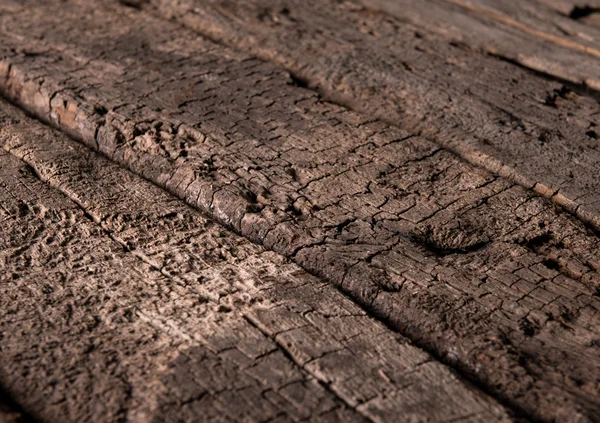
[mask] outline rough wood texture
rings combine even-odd
[[[474,49],[480,49],[498,57],[518,63],[522,66],[562,80],[600,90],[600,73],[598,69],[600,54],[598,47],[600,32],[542,6],[534,0],[516,2],[508,0],[426,0],[418,3],[408,0],[393,1],[389,0],[361,0],[360,3],[372,10],[382,11],[403,20],[407,20],[431,32],[438,34],[454,43],[463,43]]]
[[[149,2],[148,9],[173,18],[210,37],[279,64],[327,97],[355,109],[422,134],[457,153],[467,160],[550,198],[585,221],[600,227],[599,185],[595,173],[599,158],[597,126],[597,101],[584,95],[585,89],[543,79],[510,63],[474,51],[465,43],[448,42],[446,37],[436,34],[447,14],[437,7],[424,7],[421,1],[411,7],[393,8],[403,20],[353,2],[288,1],[264,0],[249,3],[240,1],[153,0]],[[463,9],[450,5],[455,14],[469,28],[488,31],[492,36],[464,37],[479,42],[491,41],[500,50],[533,49],[525,56],[539,58],[539,51],[546,51],[546,65],[549,74],[561,57],[570,57],[561,69],[569,74],[578,61],[595,73],[587,78],[598,80],[598,59],[545,42],[527,41],[520,32],[510,28],[502,29],[493,22],[480,22],[478,16],[463,15]],[[420,11],[440,17],[434,24],[422,14],[418,20],[426,26],[416,26],[402,21]],[[514,50],[511,57],[519,57]]]
[[[211,43],[188,31],[129,9],[70,4],[66,9],[50,4],[21,9],[2,17],[4,77],[0,83],[4,93],[34,114],[64,130],[255,241],[289,257],[307,269],[336,283],[359,301],[422,346],[453,365],[516,408],[545,421],[593,421],[599,418],[599,263],[597,237],[580,223],[546,201],[507,181],[471,167],[426,140],[320,100],[314,92],[295,86],[287,75],[268,64]]]
[[[0,380],[39,421],[56,422],[170,421],[257,421],[388,422],[401,415],[408,421],[509,422],[508,412],[445,367],[372,318],[334,288],[307,274],[275,253],[268,252],[208,221],[193,209],[154,186],[0,102],[0,206],[0,225],[3,235],[0,246]]]

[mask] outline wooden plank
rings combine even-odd
[[[512,422],[504,408],[373,318],[331,286],[309,275],[287,260],[221,228],[167,193],[1,102],[0,158],[1,207],[0,300],[0,380],[42,421],[244,421],[389,421],[390,416],[402,415],[409,419],[438,422],[454,419],[476,422]]]
[[[589,97],[585,88],[570,86],[563,81],[548,81],[496,57],[486,57],[464,45],[448,45],[447,38],[432,30],[429,16],[435,17],[436,27],[444,28],[447,14],[422,2],[399,2],[402,19],[395,19],[372,8],[348,3],[288,2],[265,0],[256,3],[190,0],[174,2],[157,0],[149,3],[163,15],[169,16],[210,37],[283,66],[328,98],[351,108],[422,134],[458,154],[466,160],[551,198],[583,220],[600,228],[600,205],[595,167],[600,158],[597,148],[597,101]],[[467,25],[478,27],[477,39],[489,40],[498,50],[506,42],[511,46],[530,50],[525,57],[532,68],[556,68],[563,78],[569,79],[580,62],[595,74],[587,77],[597,81],[597,59],[556,45],[523,38],[517,30],[503,31],[492,22],[475,22],[459,10],[450,16],[462,19],[456,26]],[[426,13],[425,27],[405,23],[406,15],[413,7]],[[564,65],[556,66],[561,57],[571,57]],[[547,60],[539,58],[539,51],[546,51]],[[487,31],[492,35],[487,37],[479,33]],[[317,16],[312,12],[317,9],[323,12]]]
[[[363,0],[359,2],[369,9],[384,12],[403,20],[408,21],[430,32],[435,33],[454,43],[463,43],[474,49],[481,50],[531,69],[562,80],[591,87],[595,89],[600,88],[600,74],[597,69],[600,57],[600,51],[597,47],[600,39],[600,32],[542,6],[533,0],[521,2],[484,0],[427,0],[422,2],[381,0],[369,1]]]
[[[72,5],[66,11],[51,4],[32,7],[3,17],[5,79],[0,85],[7,96],[41,118],[57,126],[258,243],[293,259],[306,269],[333,282],[409,338],[462,371],[507,403],[539,420],[588,421],[598,420],[598,377],[600,369],[596,338],[600,340],[597,291],[599,283],[598,239],[593,232],[549,202],[501,178],[472,167],[427,140],[321,100],[315,92],[296,86],[288,75],[269,64],[215,44],[171,23],[166,23],[134,10]]]

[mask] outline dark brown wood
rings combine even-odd
[[[51,2],[2,16],[4,78],[0,82],[4,94],[18,104],[246,236],[332,282],[408,338],[468,376],[516,410],[543,421],[594,421],[598,419],[599,321],[598,237],[578,220],[556,208],[554,204],[508,180],[470,166],[436,144],[396,127],[327,102],[275,66],[206,40],[195,33],[130,8],[81,4],[59,9]],[[425,116],[424,124],[441,115],[423,111],[439,90],[427,92],[426,73],[413,80],[411,68],[423,71],[425,58],[441,66],[440,53],[407,50],[405,73],[395,76],[395,52],[391,45],[389,70],[384,71],[381,45],[373,43],[369,55],[352,44],[363,39],[354,26],[358,16],[393,40],[401,40],[398,21],[345,6],[329,8],[322,20],[306,5],[288,3],[291,10],[263,17],[264,38],[231,26],[235,20],[210,14],[214,32],[231,25],[230,40],[295,69],[312,57],[314,61],[302,73],[311,85],[326,87],[336,84],[357,105],[359,101],[372,111],[376,91],[391,93],[390,87],[398,81],[396,93],[425,99],[401,110],[407,127]],[[410,42],[425,50],[439,45],[457,55],[441,57],[493,66],[519,73],[527,87],[554,87],[508,64],[486,59],[413,35]],[[473,127],[487,129],[486,105],[468,96],[458,96],[444,112]],[[525,129],[509,119],[505,123],[508,133],[523,141],[540,129],[529,122],[552,116],[542,104],[532,110],[505,97],[502,106],[523,114]],[[379,112],[400,116],[396,95],[379,102]],[[452,123],[443,117],[437,127],[436,141],[457,133],[444,130]],[[339,16],[348,20],[348,32],[336,29]],[[239,11],[249,20],[261,17],[252,9]],[[100,222],[91,200],[85,210]],[[490,130],[491,139],[501,140],[495,123]],[[321,32],[305,30],[300,24],[321,26]],[[311,56],[309,47],[332,56]],[[576,97],[591,110],[591,99]],[[393,79],[379,87],[374,83],[388,77]],[[291,55],[292,41],[301,48]],[[481,98],[488,88],[478,85]],[[334,71],[345,56],[344,66]]]

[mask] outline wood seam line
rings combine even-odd
[[[600,59],[600,50],[577,43],[558,36],[531,28],[511,18],[491,10],[474,6],[468,2],[461,0],[444,0],[450,3],[462,8],[470,12],[484,16],[493,20],[514,28],[528,34],[553,43],[559,46],[587,54]]]
[[[429,355],[431,360],[441,364],[455,374],[462,380],[472,385],[479,392],[495,401],[507,410],[514,416],[520,416],[530,421],[534,421],[532,416],[522,410],[515,404],[492,392],[484,385],[470,377],[461,367],[439,357],[436,351],[414,342],[412,338],[391,325],[386,319],[379,316],[363,303],[348,295],[328,280],[321,276],[307,270],[292,258],[286,256],[287,259],[301,266],[303,270],[322,280],[332,284],[340,294],[348,298],[359,307],[370,317],[395,333],[410,340],[410,345]],[[75,204],[83,213],[90,223],[97,225],[109,238],[123,247],[126,252],[132,255],[162,275],[172,280],[177,280],[177,277],[166,272],[150,260],[144,255],[131,250],[115,233],[102,224],[102,219],[89,211],[73,192],[56,183],[50,178],[44,177],[38,170],[36,161],[29,160],[27,156],[21,158],[9,148],[2,149],[32,169],[32,173],[41,181],[59,192]],[[95,151],[81,139],[80,144],[110,161],[125,171],[133,174],[164,191],[178,200],[186,204],[223,228],[239,235],[256,245],[264,245],[251,239],[240,232],[227,226],[213,215],[207,214],[196,206],[187,201],[180,198],[167,188],[132,171],[126,166],[109,158],[99,151]],[[242,314],[245,320],[274,342],[280,350],[299,368],[311,375],[326,391],[331,392],[334,397],[368,421],[374,422],[369,416],[350,404],[324,381],[317,375],[307,369],[293,358],[285,348],[280,341],[271,336],[254,323],[246,314]],[[57,129],[64,136],[69,136],[64,129],[42,120],[36,115],[30,116],[45,127]],[[28,113],[27,109],[19,105],[14,105],[21,111]]]
[[[440,364],[456,375],[463,381],[471,385],[480,393],[490,398],[513,415],[525,420],[518,421],[535,421],[532,416],[520,409],[517,405],[490,391],[488,387],[471,378],[462,368],[447,360],[441,359],[436,351],[418,344],[406,334],[389,324],[388,320],[381,317],[370,308],[346,293],[326,278],[309,271],[299,264],[291,257],[283,256],[288,260],[297,264],[305,271],[322,281],[333,286],[338,292],[364,311],[370,318],[384,326],[392,332],[408,339],[411,346],[429,355],[431,360]],[[168,279],[179,281],[178,277],[170,274],[144,255],[130,249],[126,242],[119,239],[118,232],[112,231],[103,224],[103,219],[91,212],[78,198],[74,192],[40,173],[38,168],[41,164],[34,160],[30,160],[27,155],[22,157],[14,153],[13,149],[9,148],[2,149],[22,162],[31,169],[34,176],[38,179],[63,195],[77,206],[91,223],[96,225],[112,240],[122,246],[124,250]],[[335,398],[369,422],[375,422],[370,416],[351,404],[334,389],[330,387],[328,382],[299,362],[289,353],[282,341],[271,335],[254,322],[247,313],[242,312],[242,317],[266,337],[272,340],[280,351],[293,363],[300,369],[313,377],[324,389],[332,394]],[[255,245],[264,245],[251,239],[240,232],[225,225],[218,219],[178,196],[170,190],[145,177],[134,172],[122,164],[109,158],[102,153],[94,150],[83,141],[76,141],[95,154],[100,155],[126,172],[130,172],[138,177],[162,190],[175,199],[189,206],[227,231],[237,234]],[[70,137],[62,128],[53,126],[34,115],[30,117],[49,129],[53,128],[66,137]],[[16,105],[19,110],[28,113],[22,106]],[[38,423],[28,421],[24,423]]]
[[[407,338],[412,346],[429,355],[432,360],[439,363],[454,373],[460,378],[473,386],[479,392],[495,401],[511,413],[513,417],[517,416],[524,421],[536,422],[535,417],[521,409],[518,405],[489,390],[487,386],[474,379],[462,368],[447,360],[441,358],[435,349],[426,348],[419,343],[415,343],[412,337],[389,324],[388,320],[380,317],[370,307],[350,296],[336,286],[332,284],[341,294],[347,297],[370,317],[395,333]],[[146,257],[133,251],[110,230],[103,225],[101,219],[90,212],[77,198],[71,191],[53,182],[51,178],[46,178],[42,176],[36,167],[36,162],[17,155],[10,149],[4,148],[2,149],[31,168],[36,178],[59,192],[75,204],[92,224],[96,224],[109,238],[120,245],[129,253],[162,275],[172,280],[177,280],[177,277],[169,274]],[[131,172],[142,179],[164,191],[178,200],[188,205],[227,231],[231,231],[248,240],[253,244],[263,246],[263,243],[257,242],[244,234],[226,225],[212,214],[205,214],[201,209],[182,199],[169,189],[143,176],[131,171],[128,167],[109,158],[99,151],[95,151],[81,139],[80,143],[95,154],[99,154],[127,172]],[[250,324],[275,343],[280,351],[299,368],[307,372],[327,391],[340,401],[369,422],[374,422],[371,418],[349,403],[328,386],[327,382],[322,380],[295,360],[284,347],[280,341],[271,336],[263,330],[246,314],[242,312],[242,317]],[[62,128],[52,125],[36,116],[32,115],[35,120],[46,127],[55,129],[65,136],[70,137]],[[320,275],[311,272],[291,257],[285,258],[299,265],[303,270],[328,283],[332,283]],[[25,113],[29,113],[26,109],[16,104],[17,108]],[[26,421],[25,423],[38,423]]]
[[[32,174],[40,181],[58,192],[77,206],[82,211],[84,216],[89,220],[91,224],[97,225],[108,238],[122,246],[125,252],[132,254],[137,259],[151,267],[152,269],[169,279],[177,281],[179,279],[169,274],[143,255],[137,254],[129,248],[127,244],[119,239],[114,232],[110,230],[103,225],[101,220],[89,212],[85,207],[70,190],[64,188],[59,184],[54,183],[52,178],[46,178],[42,176],[36,167],[37,162],[28,160],[26,156],[22,158],[14,154],[11,149],[3,149],[11,155],[22,162],[32,170]],[[298,368],[303,370],[313,377],[323,388],[329,392],[342,403],[361,416],[368,422],[374,422],[371,418],[350,404],[333,390],[322,380],[316,375],[307,370],[304,366],[297,362],[282,345],[257,326],[244,312],[242,316],[246,321],[262,333],[266,337],[273,340],[278,349],[288,358],[290,362],[295,364]],[[129,170],[119,165],[124,171],[129,172]],[[228,231],[221,223],[215,222]],[[22,423],[36,423],[28,421]],[[375,319],[379,322],[382,323],[379,319]],[[415,345],[413,346],[420,349],[420,348]]]
[[[34,161],[28,160],[26,156],[21,158],[13,153],[11,149],[3,149],[12,156],[16,158],[32,169],[33,175],[42,182],[60,193],[75,204],[83,213],[86,218],[93,224],[97,225],[109,238],[123,247],[124,251],[131,254],[139,260],[148,265],[154,270],[171,280],[179,279],[164,271],[150,260],[146,259],[143,255],[137,254],[129,248],[127,244],[119,239],[112,231],[104,226],[101,220],[88,211],[85,207],[70,190],[64,188],[59,184],[54,183],[52,178],[46,178],[42,176],[36,167],[37,163]],[[325,382],[315,375],[310,372],[302,365],[295,360],[282,345],[257,326],[246,314],[242,314],[243,318],[268,338],[273,340],[278,349],[293,363],[300,369],[302,369],[315,378],[315,380],[341,402],[370,422],[374,421],[346,401],[333,390],[329,388]],[[218,225],[228,231],[230,231],[221,224],[217,222]],[[125,171],[130,172],[129,170],[119,165]],[[375,319],[379,322],[382,323],[380,319]],[[420,348],[414,345],[416,348]]]
[[[448,142],[411,130],[398,124],[395,120],[379,116],[379,120],[389,125],[401,128],[411,132],[412,136],[420,136],[449,151],[471,165],[501,177],[551,201],[585,224],[600,232],[600,217],[582,209],[581,204],[558,191],[553,191],[541,182],[530,179],[511,166],[467,144],[460,144],[452,141]],[[327,90],[309,86],[303,88],[313,91],[321,96],[329,103],[349,109],[360,114],[365,113],[351,103],[338,96],[333,97]],[[205,32],[180,23],[181,28],[187,28],[218,45],[228,47],[241,52],[240,47],[224,41]],[[497,16],[497,20],[502,21],[504,16],[488,10],[478,8],[461,0],[445,0],[472,12]],[[516,21],[506,18],[524,31],[534,33],[538,32],[566,43],[576,45],[582,49],[589,49],[595,51],[596,57],[600,58],[600,50],[589,48],[552,35],[530,29]],[[283,69],[296,79],[301,79],[292,70],[278,62],[257,54],[249,53],[255,58],[270,63],[279,68]],[[163,14],[157,13],[150,13],[163,21]],[[528,67],[524,67],[530,71],[538,72],[538,70]],[[596,89],[594,84],[591,89]],[[554,78],[551,74],[547,76]]]
[[[13,153],[12,149],[3,149],[32,169],[32,174],[43,183],[47,184],[51,188],[59,192],[82,209],[85,215],[92,224],[101,225],[101,220],[94,218],[91,214],[87,212],[83,205],[74,199],[76,196],[73,191],[53,181],[52,178],[43,177],[35,166],[42,166],[42,163],[37,160],[30,160],[27,155],[22,157]],[[368,421],[375,421],[364,413],[356,406],[352,405],[327,384],[327,382],[321,379],[294,358],[285,347],[283,343],[274,336],[263,330],[260,326],[255,324],[247,314],[242,313],[242,317],[250,324],[255,327],[268,338],[272,339],[282,353],[298,366],[298,368],[302,369],[315,378],[315,380],[341,402],[345,404]],[[118,242],[125,247],[127,247],[112,236],[112,232],[102,227],[103,231],[107,233],[110,238]],[[455,372],[460,375],[452,366],[444,366]],[[158,269],[150,263],[147,263],[156,270]],[[381,322],[380,320],[369,314],[375,320]],[[479,387],[475,387],[478,391],[483,392]],[[507,409],[514,412],[509,406]],[[128,169],[123,168],[125,171],[130,172]],[[126,248],[126,252],[132,252]],[[137,254],[136,258],[141,259]],[[432,360],[439,361],[432,358]]]
[[[277,337],[270,334],[254,322],[248,314],[243,312],[242,314],[242,318],[267,338],[272,340],[277,347],[289,361],[295,364],[299,368],[305,371],[309,374],[328,392],[329,392],[342,403],[346,405],[348,408],[353,410],[367,421],[371,423],[377,423],[371,417],[359,410],[360,407],[363,403],[354,406],[336,392],[326,381],[318,377],[318,374],[313,374],[289,352],[289,350],[285,348],[284,343],[277,339]],[[375,319],[379,322],[383,324],[381,320],[377,319],[365,310],[370,317]],[[475,388],[480,392],[485,392],[478,387]],[[446,366],[453,371],[457,371],[450,366]],[[489,396],[497,401],[499,400],[492,396]],[[439,362],[438,360],[432,357],[432,359]],[[511,409],[507,407],[508,410],[515,411]],[[459,374],[462,379],[464,376]],[[411,345],[417,346],[411,343]]]
[[[97,225],[108,238],[122,246],[125,252],[131,254],[137,259],[165,277],[178,282],[178,277],[170,274],[147,258],[144,254],[140,254],[130,249],[128,245],[120,239],[116,233],[105,226],[100,218],[89,211],[77,197],[74,192],[53,181],[53,178],[44,177],[39,171],[38,166],[41,164],[36,161],[28,159],[27,155],[20,157],[9,148],[2,149],[23,163],[31,169],[34,176],[40,181],[58,192],[80,209],[91,224]],[[369,415],[350,403],[334,389],[316,372],[312,371],[293,357],[283,343],[264,330],[251,319],[246,312],[242,312],[241,317],[263,334],[267,338],[271,339],[280,351],[295,365],[309,375],[336,399],[358,414],[368,422],[375,422]],[[435,361],[457,375],[464,382],[471,383],[478,392],[490,398],[515,415],[522,412],[510,404],[506,404],[501,398],[488,392],[479,385],[472,384],[463,372],[459,369],[438,359],[431,352],[411,342],[410,345],[429,355],[431,361]],[[370,318],[383,325],[394,333],[402,335],[398,330],[389,327],[384,320],[379,318],[354,300],[338,290],[341,295],[348,298],[365,312]],[[136,175],[138,177],[159,188],[183,203],[187,204],[187,202],[176,197],[167,190],[144,178]],[[228,232],[235,233],[216,220],[212,217],[206,217]],[[37,423],[34,419],[14,422],[17,423]],[[127,168],[110,160],[126,172],[132,172]],[[51,128],[47,123],[39,121],[41,125]],[[91,150],[93,154],[102,154],[95,151]],[[321,276],[315,276],[319,279],[325,281]],[[60,131],[63,135],[67,136],[64,132]]]
[[[466,144],[450,143],[441,141],[433,137],[423,136],[428,140],[451,152],[468,163],[476,167],[484,170],[507,180],[521,186],[525,189],[533,192],[540,197],[548,199],[585,224],[590,225],[595,231],[600,231],[600,217],[581,209],[581,204],[567,197],[558,190],[553,190],[542,183],[528,179],[514,168],[501,162],[497,159],[476,149]],[[383,120],[392,125],[396,124],[392,121]]]

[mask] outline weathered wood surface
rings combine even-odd
[[[417,4],[409,0],[402,1],[382,0],[367,1],[361,0],[360,3],[372,10],[384,12],[403,20],[407,20],[431,32],[438,34],[452,42],[465,44],[476,50],[480,49],[498,57],[518,63],[522,66],[562,80],[589,87],[596,90],[600,89],[600,72],[598,68],[600,61],[600,32],[575,20],[557,13],[533,0],[516,2],[508,0],[426,0]]]
[[[422,134],[457,153],[467,160],[548,197],[598,228],[600,224],[599,188],[596,167],[599,160],[596,100],[579,94],[586,89],[543,79],[510,63],[484,55],[462,43],[448,43],[448,37],[436,34],[447,25],[445,8],[450,7],[450,16],[463,22],[462,26],[478,29],[475,35],[463,37],[478,45],[488,41],[511,57],[519,57],[514,48],[530,50],[525,56],[546,64],[548,74],[556,67],[564,77],[571,76],[580,64],[593,74],[585,77],[598,82],[598,58],[524,35],[514,28],[501,28],[493,22],[482,22],[455,5],[401,2],[406,7],[392,7],[402,20],[380,12],[353,2],[264,0],[250,3],[241,1],[151,0],[147,10],[156,8],[161,15],[171,17],[212,38],[279,64],[327,97],[352,108]],[[407,15],[418,17],[424,27],[403,22]],[[569,57],[563,65],[557,66],[561,59]],[[437,18],[432,22],[425,13]]]
[[[333,287],[308,274],[281,257],[223,229],[162,190],[0,102],[0,225],[3,235],[0,247],[0,380],[34,417],[46,422],[181,421],[262,421],[383,422],[402,416],[408,421],[512,422],[502,407],[444,366],[372,318]]]
[[[435,144],[400,129],[322,101],[315,92],[296,86],[288,75],[269,64],[218,45],[178,26],[128,8],[71,3],[64,8],[51,1],[16,9],[1,17],[3,76],[0,85],[4,94],[37,116],[66,131],[254,241],[293,259],[306,269],[332,281],[411,340],[468,375],[481,386],[526,415],[545,421],[596,421],[600,418],[599,293],[598,237],[576,219],[516,184],[469,166]],[[287,2],[289,9],[276,8],[282,26],[266,14],[263,26],[279,38],[277,46],[291,48],[293,38],[298,52],[288,57],[267,49],[260,54],[297,67],[302,54],[310,59],[301,32],[289,31],[310,8]],[[374,98],[355,77],[361,73],[389,78],[394,68],[385,73],[370,72],[360,61],[379,57],[377,41],[371,54],[354,52],[344,71],[357,64],[346,82],[330,74],[331,79],[368,106]],[[422,49],[439,46],[472,61],[501,69],[515,71],[527,86],[545,90],[555,87],[507,64],[473,56],[424,38],[416,39]],[[578,114],[593,108],[592,101],[576,95],[579,103],[571,106],[567,95],[565,108],[514,106],[515,100],[503,99],[515,112],[545,119],[575,107]],[[324,34],[321,40],[331,52],[356,49],[344,36],[362,40],[362,34],[350,25],[347,33]],[[483,104],[462,96],[452,106],[474,108],[460,120],[485,123],[490,116],[473,112]],[[321,58],[302,75],[320,77],[332,64]],[[317,16],[311,11],[314,24],[328,28],[337,5]],[[516,127],[508,119],[506,130],[516,144],[530,136]],[[232,27],[231,40],[251,46],[255,38]],[[400,31],[399,26],[391,26],[360,12],[361,19],[378,25],[378,31]],[[216,27],[235,21],[210,16]],[[399,32],[384,39],[406,42]],[[255,11],[251,6],[244,16],[251,20]],[[424,100],[436,94],[421,92]],[[414,116],[424,111],[415,106]]]

